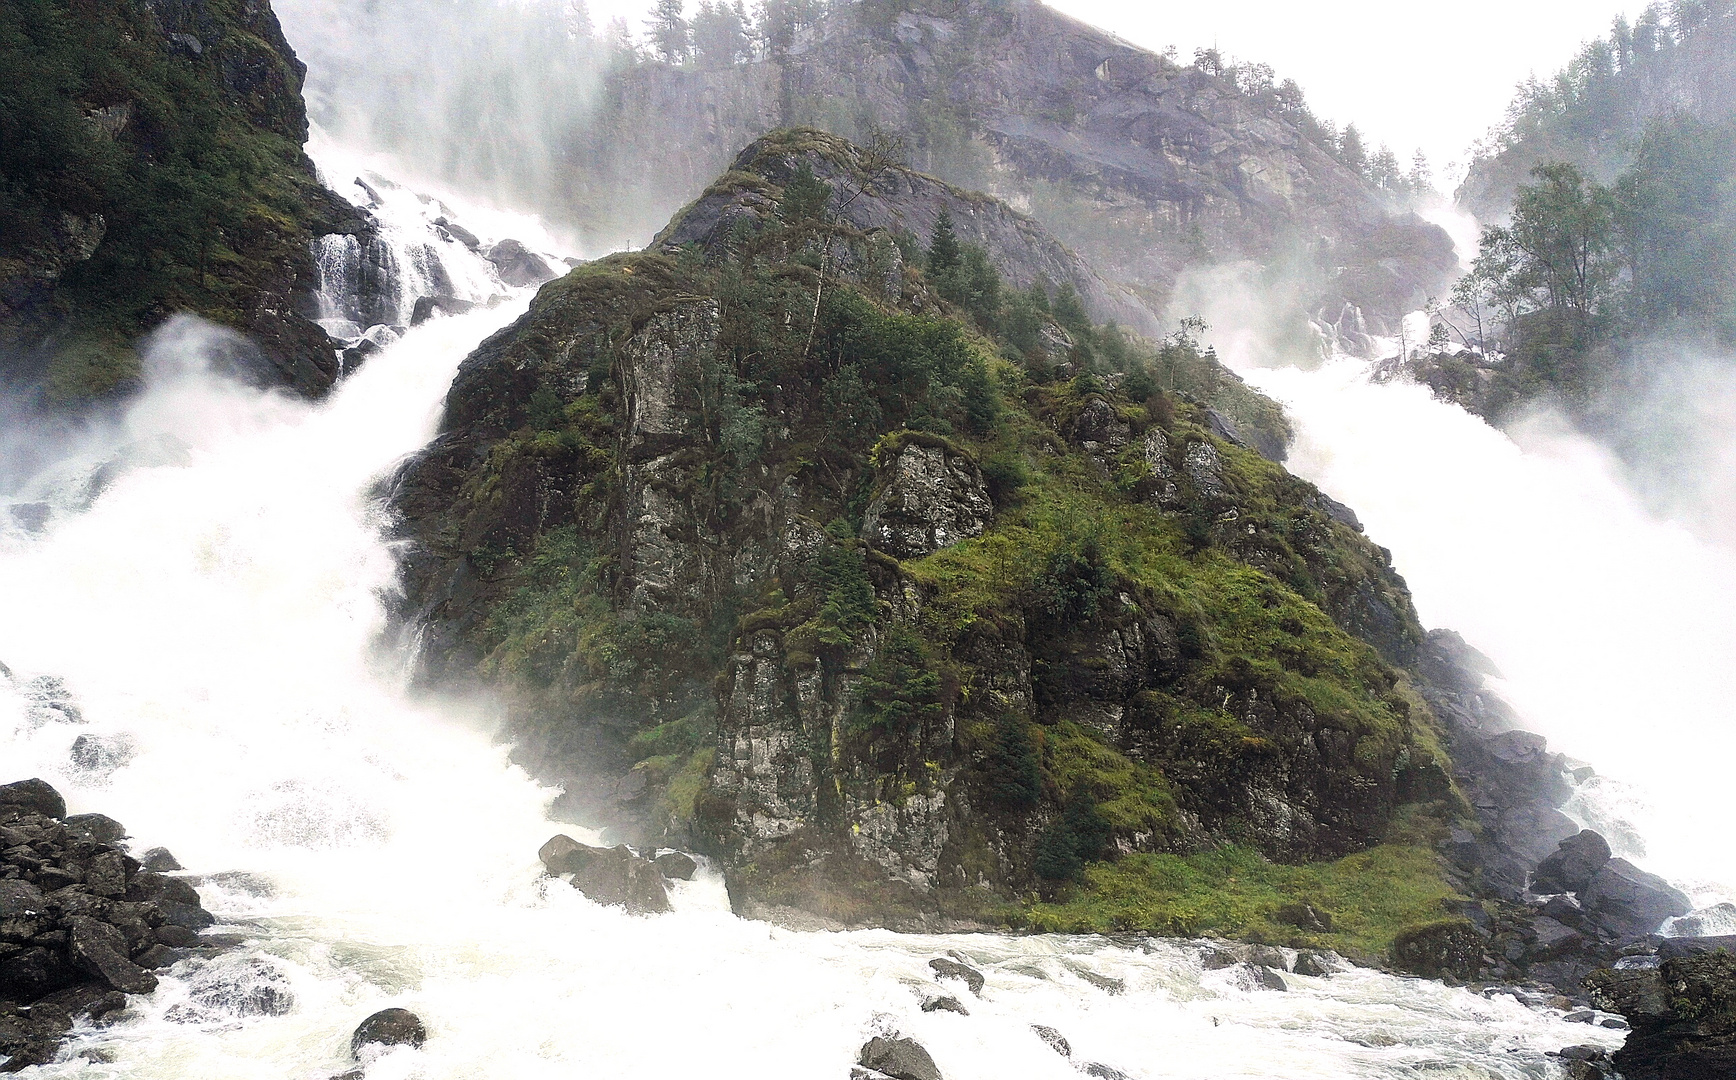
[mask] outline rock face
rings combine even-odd
[[[1444,798],[1448,772],[1393,666],[1413,663],[1424,637],[1388,554],[1334,517],[1316,489],[1239,443],[1202,395],[1233,392],[1249,418],[1278,411],[1185,341],[1151,351],[1175,393],[1119,369],[1073,379],[1035,345],[1029,359],[982,347],[886,228],[789,206],[779,178],[832,169],[834,197],[865,179],[862,150],[804,130],[769,137],[716,185],[717,207],[742,209],[729,225],[702,200],[655,251],[600,259],[544,287],[524,320],[488,341],[460,366],[436,440],[391,483],[408,548],[404,621],[422,645],[425,680],[483,680],[510,703],[517,759],[571,792],[563,806],[639,845],[690,847],[716,859],[739,911],[802,909],[840,925],[955,926],[1116,852],[1188,852],[1234,840],[1286,861],[1341,857],[1379,843],[1400,804]],[[872,197],[906,215],[903,175]],[[1014,220],[983,202],[980,219]]]
[[[884,455],[890,459],[880,472],[879,489],[866,511],[861,539],[878,549],[897,558],[916,558],[983,534],[993,515],[993,504],[985,489],[980,469],[967,457],[944,444],[944,440],[935,440],[936,445],[924,445],[912,440]]]
[[[1600,971],[1587,981],[1595,1002],[1626,1017],[1633,1029],[1624,1046],[1614,1056],[1614,1066],[1626,1080],[1708,1080],[1736,1076],[1736,957],[1727,948],[1701,952],[1681,948],[1655,968]]]
[[[1349,300],[1379,320],[1414,308],[1456,270],[1451,244],[1441,231],[1399,210],[1294,125],[1299,116],[1271,87],[1240,92],[1231,76],[1177,64],[1028,0],[918,3],[883,10],[843,7],[764,61],[715,72],[640,65],[612,79],[583,170],[606,190],[632,190],[634,198],[607,200],[611,212],[622,202],[643,204],[654,218],[672,212],[726,166],[737,147],[774,128],[806,123],[865,143],[873,126],[906,136],[913,165],[965,188],[994,192],[1023,207],[1115,281],[1135,286],[1152,310],[1161,311],[1183,267],[1226,261],[1277,263],[1298,249],[1305,305],[1335,312]]]
[[[653,861],[640,858],[624,845],[609,849],[595,848],[580,844],[563,835],[556,835],[539,850],[539,858],[551,874],[562,875],[571,874],[573,886],[590,898],[601,904],[623,907],[633,913],[660,913],[670,911],[670,906],[661,870]]]
[[[258,348],[244,357],[247,376],[305,394],[321,394],[338,374],[331,343],[312,320],[317,273],[310,244],[318,234],[369,229],[354,210],[322,188],[302,148],[309,132],[301,95],[303,71],[265,0],[232,5],[168,0],[146,4],[106,5],[99,14],[54,10],[35,50],[8,39],[4,67],[31,88],[17,119],[38,154],[8,179],[15,192],[0,238],[0,381],[35,389],[61,406],[129,388],[138,375],[131,343],[178,310],[198,313],[246,331]],[[187,197],[164,198],[161,184],[139,182],[145,171],[175,178],[176,191],[199,185],[198,210]],[[209,131],[225,131],[220,149],[201,149]]]
[[[41,779],[0,785],[0,1058],[0,1073],[52,1061],[60,1038],[81,1016],[99,1020],[126,1008],[126,994],[147,994],[157,988],[153,971],[185,958],[200,941],[195,932],[214,923],[187,882],[145,870],[119,846],[120,825],[98,814],[67,818],[63,798]]]

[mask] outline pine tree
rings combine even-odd
[[[939,280],[955,273],[962,266],[962,250],[956,235],[950,214],[944,207],[940,212],[932,235],[928,255],[928,272],[931,278]]]
[[[656,55],[667,63],[680,64],[688,61],[691,51],[689,26],[684,16],[684,0],[658,0],[647,23],[651,46]]]

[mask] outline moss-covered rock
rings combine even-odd
[[[264,382],[312,394],[330,387],[337,369],[330,342],[308,318],[316,274],[309,242],[316,233],[333,231],[357,214],[321,187],[303,150],[308,128],[300,93],[303,71],[265,0],[175,0],[87,5],[58,0],[25,0],[0,9],[0,190],[0,375],[8,381],[41,387],[54,402],[73,403],[127,388],[139,375],[130,343],[171,314],[188,310],[248,333],[262,350],[255,374]]]
[[[1334,945],[1377,956],[1402,926],[1439,919],[1446,895],[1428,823],[1453,810],[1434,721],[1402,670],[1423,638],[1405,590],[1383,551],[1336,517],[1328,499],[1243,443],[1206,394],[1277,430],[1282,416],[1183,336],[1155,344],[1080,322],[1064,290],[1031,307],[1069,351],[1011,343],[999,308],[951,301],[909,258],[889,282],[887,231],[825,214],[807,191],[829,142],[784,175],[803,178],[798,212],[786,183],[719,182],[764,202],[716,244],[610,257],[545,287],[528,314],[463,363],[437,441],[399,478],[396,500],[413,543],[407,582],[432,677],[482,680],[511,702],[521,760],[590,800],[571,807],[646,840],[695,842],[722,859],[738,908],[805,908],[840,924],[951,925],[966,921],[1279,935],[1275,912],[1296,901],[1334,912]],[[1222,910],[1190,916],[1204,880],[1223,887]]]

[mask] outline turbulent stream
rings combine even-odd
[[[1621,1037],[1518,1002],[1370,972],[1287,978],[1287,993],[1257,988],[1238,969],[1204,970],[1200,945],[1039,936],[799,933],[733,917],[715,873],[677,887],[672,915],[633,918],[541,877],[535,850],[555,830],[545,813],[554,795],[508,764],[487,716],[406,695],[401,661],[375,648],[396,566],[373,482],[432,435],[446,387],[469,349],[524,308],[520,293],[494,307],[427,323],[389,344],[317,406],[239,386],[207,363],[223,344],[208,327],[177,321],[148,350],[149,387],[119,422],[72,446],[20,496],[52,508],[41,530],[1,533],[0,752],[6,780],[38,774],[62,789],[75,811],[102,811],[126,823],[139,848],[166,844],[198,878],[206,904],[248,943],[222,959],[184,961],[116,1027],[84,1031],[48,1076],[321,1080],[346,1069],[349,1033],[367,1013],[402,1004],[428,1021],[427,1046],[396,1049],[370,1067],[369,1078],[734,1077],[842,1080],[865,1037],[895,1029],[925,1044],[949,1080],[1068,1077],[1096,1062],[1134,1078],[1561,1077],[1551,1050]],[[1546,614],[1521,588],[1539,566],[1576,581],[1622,551],[1568,549],[1572,533],[1610,525],[1571,514],[1574,470],[1412,402],[1438,425],[1419,431],[1359,396],[1377,392],[1331,368],[1317,376],[1270,376],[1303,421],[1299,465],[1353,504],[1411,574],[1429,618],[1460,626],[1496,653],[1544,716],[1575,707],[1554,669],[1526,649],[1535,628],[1576,627],[1561,651],[1638,610],[1604,601]],[[427,247],[482,299],[495,288],[475,256],[427,231],[430,202],[398,198],[385,210],[405,260]],[[953,950],[984,970],[988,981],[965,1015],[920,1010],[937,988],[926,961]],[[1493,478],[1526,476],[1538,469],[1533,500],[1451,527],[1453,503]],[[1708,559],[1708,575],[1729,570],[1703,550],[1662,546],[1636,517],[1632,555],[1669,582]],[[1574,742],[1584,755],[1638,761],[1636,743],[1615,731]],[[1030,1025],[1056,1027],[1073,1045],[1072,1063],[1048,1048]],[[1635,564],[1605,565],[1599,580],[1620,598]],[[1503,572],[1474,591],[1453,559]],[[1671,699],[1677,709],[1700,708],[1697,682]]]

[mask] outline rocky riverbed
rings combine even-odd
[[[0,786],[0,1057],[0,1072],[13,1072],[54,1060],[62,1038],[82,1019],[102,1023],[127,1011],[129,995],[150,994],[158,986],[155,972],[196,954],[220,951],[224,939],[200,935],[217,921],[203,906],[192,884],[172,872],[181,869],[169,853],[158,848],[137,859],[127,852],[125,827],[102,814],[69,815],[64,799],[47,783],[34,779]]]

